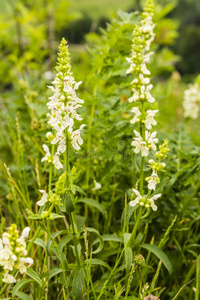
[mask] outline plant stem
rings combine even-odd
[[[76,234],[75,223],[74,218],[72,213],[69,213],[69,215],[72,227],[73,235],[74,246],[75,248],[76,259],[79,267],[81,267],[81,263],[78,251],[78,243]],[[69,174],[70,170],[69,161],[69,147],[68,132],[66,128],[66,147],[65,164],[65,169],[67,174],[66,175],[66,184],[68,190],[69,188]]]

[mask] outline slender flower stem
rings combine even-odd
[[[143,210],[142,207],[139,207],[138,210],[138,212],[135,224],[133,230],[129,239],[125,246],[126,247],[130,245],[131,243],[135,238],[135,237],[139,223],[141,219]]]
[[[77,262],[79,267],[81,267],[81,263],[78,251],[78,242],[76,234],[75,226],[75,222],[72,213],[69,213],[70,220],[72,225],[73,237],[74,244],[76,257]],[[69,188],[69,174],[70,170],[69,161],[69,147],[68,132],[66,128],[66,147],[65,164],[65,169],[67,174],[66,175],[66,184],[68,190]]]
[[[140,194],[143,195],[144,193],[143,189],[144,179],[144,157],[141,156],[141,160],[140,173]],[[142,122],[140,127],[141,129],[141,135],[143,138],[144,140],[145,138],[145,127],[143,123]],[[142,102],[142,118],[144,117],[145,107],[144,102]]]

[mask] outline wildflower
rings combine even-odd
[[[158,176],[154,171],[151,176],[146,178],[146,180],[148,183],[148,189],[151,190],[155,190],[156,186],[160,181],[159,177]]]
[[[158,139],[156,137],[157,132],[155,131],[151,133],[152,132],[145,131],[145,138],[147,142],[149,148],[153,149],[151,150],[156,150],[156,145],[154,144],[158,143]]]
[[[185,119],[187,117],[194,119],[197,119],[199,111],[200,99],[200,87],[198,83],[196,83],[192,85],[189,85],[188,89],[184,91],[184,102],[183,100],[184,115]]]
[[[139,115],[140,117],[141,113],[138,108],[139,107],[133,107],[131,111],[132,112],[135,114],[134,118],[129,122],[132,124],[133,124],[137,122],[139,122],[140,118],[139,120]]]
[[[151,126],[155,126],[157,123],[154,118],[154,117],[158,111],[159,110],[149,110],[145,113],[147,113],[146,119],[145,119],[144,123],[147,129],[149,130],[153,127]]]
[[[40,190],[38,191],[42,193],[42,197],[41,200],[40,199],[37,203],[38,206],[44,206],[47,201],[48,201],[47,198],[48,194],[43,190]]]
[[[81,121],[82,119],[80,115],[76,111],[81,105],[84,101],[76,96],[76,91],[82,82],[76,82],[72,75],[69,54],[65,39],[63,38],[59,47],[60,52],[59,53],[56,79],[52,82],[54,86],[49,86],[53,94],[49,99],[50,101],[46,104],[51,111],[52,112],[47,115],[49,119],[48,123],[55,131],[54,138],[50,137],[50,142],[58,147],[52,159],[52,162],[56,169],[60,169],[64,167],[60,161],[60,154],[66,152],[66,132],[67,132],[72,145],[74,149],[79,150],[83,142],[80,134],[85,125],[83,124],[76,130],[74,130],[74,119]],[[50,155],[49,151],[46,145],[45,149],[46,155],[41,161],[45,161],[50,162]]]
[[[8,284],[15,283],[16,281],[16,280],[12,275],[8,273],[4,273],[3,282],[4,282]]]
[[[154,195],[153,197],[149,198],[145,195],[143,196],[142,197],[139,191],[134,189],[132,189],[134,193],[135,193],[137,197],[134,199],[136,200],[134,200],[129,203],[131,207],[132,206],[136,206],[138,203],[138,205],[146,207],[147,209],[151,207],[155,212],[157,209],[157,207],[154,202],[156,200],[162,195],[160,194]]]
[[[92,190],[94,191],[100,189],[101,189],[102,185],[99,183],[95,181],[97,180],[94,180],[94,184],[95,184],[94,188]]]
[[[21,236],[19,236],[19,233],[15,224],[13,224],[9,227],[8,232],[4,232],[2,236],[2,239],[0,239],[0,265],[3,269],[4,273],[3,282],[8,283],[12,283],[16,282],[15,278],[10,274],[9,275],[9,271],[18,270],[19,270],[21,274],[26,272],[26,267],[32,265],[33,263],[33,259],[29,257],[26,257],[27,253],[26,248],[26,244],[25,240],[28,236],[30,231],[30,227],[26,227],[22,232]]]
[[[41,161],[43,162],[44,161],[51,162],[51,158],[50,160],[51,156],[48,146],[44,144],[43,147],[44,150],[46,154],[45,157],[43,157]]]
[[[148,156],[149,151],[149,147],[148,149],[146,141],[144,141],[140,134],[140,133],[135,130],[134,131],[134,132],[136,136],[134,139],[134,141],[130,144],[135,147],[134,152],[137,153],[141,152],[141,155],[144,156]]]

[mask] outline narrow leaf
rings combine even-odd
[[[42,282],[40,278],[37,273],[33,270],[29,268],[27,268],[27,270],[26,274],[39,284],[41,286],[42,286]]]
[[[105,210],[101,204],[94,200],[89,198],[82,198],[78,200],[77,203],[83,203],[87,204],[96,208],[104,215],[105,215]]]
[[[14,297],[20,288],[28,283],[34,282],[34,280],[32,279],[23,279],[19,281],[14,287],[12,293],[12,297]]]
[[[168,271],[170,275],[172,272],[172,266],[170,261],[166,254],[159,248],[157,246],[149,244],[145,244],[141,245],[141,247],[151,252],[159,258],[162,262]]]
[[[62,272],[62,269],[60,268],[56,268],[52,269],[49,273],[49,280],[58,274]]]

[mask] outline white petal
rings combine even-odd
[[[24,239],[28,237],[29,236],[30,228],[31,227],[26,227],[22,232],[22,236]]]

